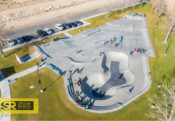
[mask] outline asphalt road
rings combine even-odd
[[[122,7],[132,5],[132,4],[131,0],[130,2],[126,3],[128,2],[123,2],[123,4],[117,4],[112,6],[116,6],[114,7],[109,9],[109,7],[97,9],[93,9],[85,12],[82,12],[78,14],[62,16],[59,16],[55,18],[50,20],[46,20],[45,22],[41,22],[40,24],[36,24],[34,25],[28,26],[21,28],[16,29],[11,31],[10,34],[6,35],[6,38],[11,39],[13,39],[17,37],[17,36],[30,35],[37,35],[37,33],[36,33],[38,29],[49,28],[50,28],[54,29],[57,33],[59,30],[53,26],[56,24],[60,24],[65,22],[69,22],[81,19],[87,17],[91,16],[107,11],[109,11],[121,8]],[[133,0],[133,3],[137,1],[137,2],[140,0]]]
[[[8,39],[12,39],[18,37],[16,36],[31,35],[37,35],[37,33],[36,33],[38,29],[49,28],[51,28],[55,30],[55,32],[58,32],[59,30],[53,26],[56,24],[60,24],[65,22],[69,22],[73,21],[87,17],[98,14],[98,13],[102,13],[102,10],[100,9],[95,9],[93,10],[92,10],[85,12],[74,15],[68,15],[65,17],[61,17],[63,16],[58,17],[43,23],[42,22],[39,24],[34,25],[21,28],[13,30],[12,30],[8,36]]]

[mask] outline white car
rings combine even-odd
[[[63,25],[60,24],[56,24],[55,27],[60,30],[64,30],[65,28],[64,29]]]
[[[10,46],[13,46],[17,44],[17,42],[14,38],[14,40],[9,41],[6,43]]]
[[[53,29],[45,28],[44,31],[48,34],[50,35],[54,33],[54,30]]]

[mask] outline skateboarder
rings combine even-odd
[[[130,51],[130,55],[132,55],[134,52],[135,51]]]
[[[124,73],[120,73],[122,74],[119,74],[119,79],[121,79],[123,77]]]
[[[131,94],[134,88],[134,87],[133,85],[130,89],[129,87],[129,93]]]
[[[118,45],[117,41],[115,44],[116,48]]]
[[[78,85],[79,87],[81,84],[81,78],[79,78]]]
[[[72,70],[68,71],[70,72],[70,75],[72,75]]]

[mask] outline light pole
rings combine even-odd
[[[44,91],[42,87],[41,81],[39,73],[39,63],[37,61],[37,72],[38,78],[38,82],[40,86],[40,92],[43,93]]]

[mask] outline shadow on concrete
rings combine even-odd
[[[122,76],[125,74],[120,73],[119,68],[119,62],[116,61],[112,61],[110,66],[111,76],[109,80],[101,87],[97,90],[98,93],[102,92],[100,93],[105,93],[111,88],[117,86],[122,85],[126,83],[126,79]]]
[[[119,62],[115,61],[112,61],[110,66],[111,76],[109,80],[101,87],[99,88],[93,89],[94,85],[94,84],[90,86],[87,83],[88,78],[86,75],[81,81],[81,90],[82,92],[80,93],[84,93],[86,96],[92,98],[90,99],[101,100],[107,99],[113,97],[110,95],[106,95],[106,92],[110,89],[117,86],[122,85],[126,83],[126,79],[122,76],[121,77],[121,73],[119,71]],[[104,56],[103,66],[105,69],[105,58]],[[129,87],[131,85],[127,85],[122,87],[121,88]]]
[[[82,92],[80,93],[83,93],[88,97],[95,100],[102,100],[110,98],[112,96],[105,96],[105,92],[101,93],[103,92],[98,93],[97,90],[99,89],[93,89],[94,85],[90,86],[87,84],[87,81],[88,79],[86,75],[81,81],[81,90]]]
[[[106,65],[106,55],[104,54],[102,62],[102,65],[101,65],[104,71],[104,73],[108,71],[109,71],[109,69]]]
[[[36,47],[40,50],[41,54],[42,53],[48,58],[53,58],[48,54],[39,46]]]

